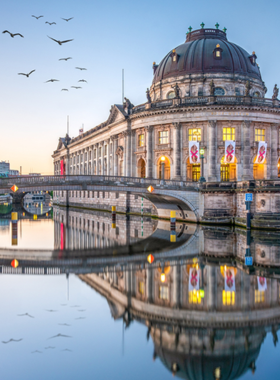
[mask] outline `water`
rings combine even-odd
[[[177,224],[175,242],[171,242],[170,223],[145,218],[117,216],[117,229],[111,228],[111,214],[54,208],[52,212],[45,213],[34,220],[32,214],[23,216],[24,210],[18,210],[19,219],[16,234],[8,213],[0,219],[0,273],[1,331],[0,336],[1,378],[6,379],[110,379],[170,379],[173,373],[177,378],[194,379],[251,379],[254,371],[254,379],[277,378],[279,350],[277,333],[280,320],[280,246],[278,236],[271,233],[252,232],[249,243],[254,262],[253,268],[243,266],[248,239],[244,231]],[[13,258],[19,261],[17,269],[11,266]],[[150,264],[147,260],[150,253],[155,260]]]

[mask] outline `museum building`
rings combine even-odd
[[[80,174],[173,179],[185,181],[198,181],[201,175],[201,162],[206,181],[238,181],[256,179],[277,179],[279,175],[279,158],[280,104],[277,98],[279,90],[275,84],[272,98],[265,98],[267,90],[262,79],[255,52],[249,53],[239,46],[227,40],[226,29],[207,29],[201,23],[201,29],[192,31],[191,26],[184,43],[173,49],[165,56],[159,64],[153,63],[153,81],[146,93],[147,99],[146,103],[135,106],[126,97],[123,105],[112,105],[107,121],[72,139],[68,136],[59,139],[59,145],[52,155],[54,162],[54,174]]]

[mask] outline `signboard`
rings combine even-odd
[[[231,164],[235,162],[235,141],[230,140],[226,140],[228,141],[225,141],[225,150],[224,163],[227,164]]]
[[[253,200],[253,194],[251,193],[246,193],[245,196],[245,202],[252,202]]]
[[[246,257],[245,255],[245,265],[248,266],[252,266],[253,264],[253,257],[252,256],[248,256]]]
[[[199,142],[195,141],[189,141],[189,163],[192,164],[196,164],[200,162],[199,147]]]

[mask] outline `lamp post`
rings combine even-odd
[[[201,163],[201,172],[199,180],[199,182],[206,182],[205,178],[204,177],[204,161],[203,163],[204,157],[204,150],[202,147],[199,151]]]
[[[161,179],[164,180],[164,176],[165,162],[165,158],[166,160],[165,156],[162,156],[161,159]]]

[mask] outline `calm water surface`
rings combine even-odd
[[[117,229],[112,229],[110,214],[60,209],[56,208],[46,217],[46,213],[34,220],[32,214],[20,210],[16,229],[12,225],[9,213],[0,217],[0,273],[1,331],[0,335],[1,379],[155,379],[170,379],[173,375],[187,379],[278,379],[279,359],[278,332],[280,320],[280,286],[279,281],[280,251],[277,236],[257,233],[252,233],[250,246],[255,266],[250,270],[243,265],[247,239],[244,231],[225,229],[199,228],[193,225],[177,225],[176,242],[170,243],[170,223],[133,217],[117,216]],[[19,266],[13,269],[10,262],[18,258]],[[153,253],[154,262],[149,264],[146,257]]]

